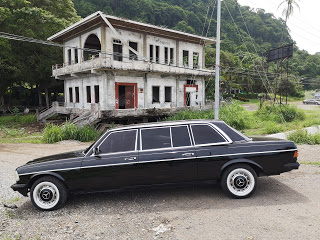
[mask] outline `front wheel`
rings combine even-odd
[[[58,179],[54,177],[49,176],[45,176],[35,181],[31,188],[30,194],[31,200],[33,204],[37,209],[46,211],[55,210],[63,206],[65,203],[67,199],[67,191],[66,187],[63,182]]]
[[[222,175],[221,182],[221,186],[224,192],[230,196],[234,198],[246,198],[252,195],[254,192],[256,188],[257,180],[257,175],[255,171],[249,166],[245,164],[235,164],[226,169],[226,170]]]

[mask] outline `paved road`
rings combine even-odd
[[[17,166],[35,157],[76,149],[84,148],[84,144],[64,145],[0,144],[0,197],[2,201],[10,205],[16,204],[19,208],[12,210],[0,206],[0,239],[14,238],[25,239],[168,239],[314,239],[319,239],[320,233],[319,223],[320,209],[320,166],[302,165],[298,171],[294,171],[277,176],[260,178],[256,193],[250,199],[238,200],[230,199],[225,196],[217,185],[195,186],[168,189],[146,190],[131,192],[106,193],[71,196],[65,208],[52,212],[41,212],[34,209],[29,199],[22,197],[16,201],[15,197],[19,195],[13,193],[9,187],[14,181],[12,173]],[[320,154],[310,155],[308,146],[300,146],[301,161],[320,161]],[[319,146],[312,146],[313,150],[319,151]]]

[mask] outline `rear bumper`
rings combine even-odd
[[[17,191],[24,196],[26,196],[27,198],[28,194],[27,196],[28,191],[28,187],[27,184],[16,184],[18,183],[14,184],[10,187],[15,191]]]
[[[300,165],[298,162],[293,162],[295,163],[288,163],[284,165],[284,172],[286,172],[296,169],[298,169]]]

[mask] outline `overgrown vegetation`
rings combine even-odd
[[[94,127],[86,126],[80,127],[71,123],[66,123],[65,125],[59,126],[52,124],[48,124],[44,130],[43,141],[46,143],[53,143],[64,140],[77,140],[83,142],[95,141],[99,136],[99,134],[96,129],[92,128]]]
[[[293,132],[288,135],[288,140],[294,141],[295,143],[299,144],[303,144],[316,145],[320,144],[320,133],[311,134],[306,131],[301,129]]]
[[[16,124],[24,124],[35,123],[36,121],[36,116],[31,114],[26,115],[22,115],[14,114],[16,115],[1,116],[0,119],[0,125],[6,125],[11,124],[9,125]]]

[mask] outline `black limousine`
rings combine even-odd
[[[206,120],[193,120],[191,121],[181,121],[134,125],[113,129],[108,131],[86,150],[54,155],[36,159],[16,169],[16,182],[11,188],[25,196],[30,192],[31,200],[35,207],[42,210],[53,210],[59,208],[66,202],[68,193],[106,191],[148,186],[209,181],[220,181],[223,191],[234,198],[247,198],[256,190],[258,176],[277,175],[284,172],[290,171],[299,167],[297,160],[298,153],[296,145],[290,141],[266,138],[248,138],[222,121]]]

